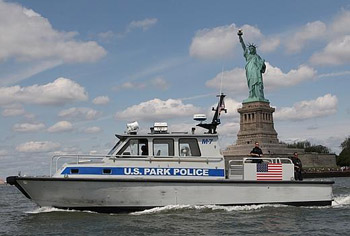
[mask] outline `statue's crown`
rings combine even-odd
[[[252,47],[257,48],[257,45],[249,43],[248,42],[248,47]]]

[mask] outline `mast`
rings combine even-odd
[[[209,134],[214,134],[218,133],[216,131],[217,126],[221,123],[220,121],[220,117],[221,111],[225,111],[223,112],[227,113],[227,109],[225,107],[224,99],[226,95],[225,95],[222,93],[219,95],[216,96],[219,97],[219,101],[217,106],[215,109],[213,106],[212,111],[215,111],[213,118],[211,123],[201,123],[196,125],[198,126],[207,129]]]

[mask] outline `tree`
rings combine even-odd
[[[304,149],[306,153],[307,152],[311,152],[322,153],[328,154],[331,152],[330,148],[327,147],[322,145],[312,145],[310,141],[306,140],[307,141],[301,141],[296,143],[290,144],[288,144],[288,148],[295,148]]]
[[[303,149],[307,148],[311,146],[311,143],[310,142],[306,140],[307,141],[300,141],[296,143],[290,144],[288,144],[288,148],[296,148]]]
[[[342,150],[338,157],[337,158],[337,165],[342,166],[350,166],[350,137],[349,135],[341,144]]]
[[[327,147],[322,145],[313,145],[309,147],[307,147],[305,148],[305,152],[313,152],[320,153],[329,154],[331,150]]]
[[[343,150],[347,148],[348,149],[350,149],[350,136],[346,138],[341,144],[341,146]]]

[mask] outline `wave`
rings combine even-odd
[[[286,205],[276,204],[259,204],[257,205],[253,205],[231,206],[207,205],[169,205],[162,207],[157,207],[141,211],[133,212],[129,214],[134,215],[138,215],[151,214],[164,213],[183,210],[199,210],[206,211],[204,210],[217,211],[224,211],[228,212],[235,211],[253,211],[268,207],[273,208],[290,207]],[[335,196],[331,206],[311,207],[306,208],[332,208],[346,207],[350,205],[350,195],[338,195],[340,196]],[[45,213],[56,212],[78,212],[91,213],[95,213],[97,212],[89,211],[71,210],[55,208],[56,207],[40,207],[24,213],[33,214]]]
[[[350,195],[339,195],[341,196],[334,197],[334,201],[332,203],[332,207],[340,207],[346,205],[350,205]]]
[[[207,210],[218,211],[218,210],[230,212],[233,211],[252,211],[267,207],[289,207],[285,205],[275,204],[260,204],[258,205],[250,205],[234,206],[230,206],[208,205],[170,205],[162,207],[157,207],[150,209],[147,210],[130,213],[132,215],[142,215],[146,214],[165,213],[170,211],[187,210]]]
[[[25,213],[30,214],[49,213],[54,212],[78,212],[91,213],[95,213],[97,212],[89,211],[72,210],[68,209],[61,209],[53,207],[39,207],[30,211],[26,211]]]

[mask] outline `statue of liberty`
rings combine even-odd
[[[248,50],[242,38],[243,32],[239,29],[238,34],[240,42],[244,51],[244,56],[247,62],[245,68],[246,72],[246,76],[249,90],[249,97],[242,102],[246,103],[258,101],[269,102],[268,100],[264,98],[264,93],[263,80],[262,73],[264,73],[266,69],[265,61],[256,53],[256,46],[253,44],[248,44]]]

